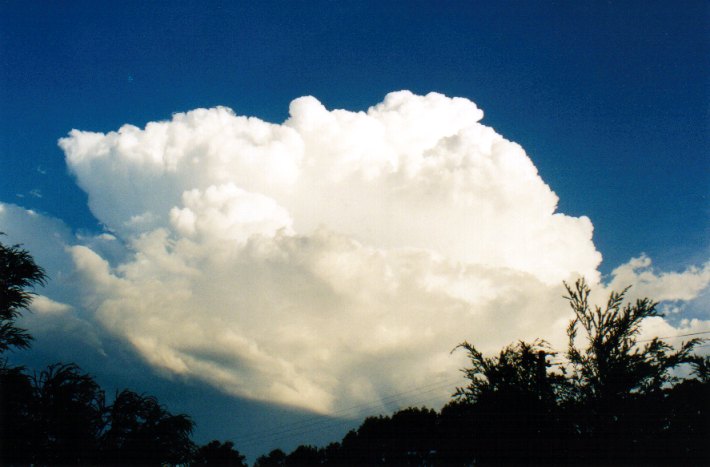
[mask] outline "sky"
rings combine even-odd
[[[386,2],[31,2],[1,1],[0,6],[0,227],[9,242],[22,243],[51,276],[24,322],[36,338],[33,349],[12,358],[36,368],[56,360],[76,361],[108,388],[130,388],[154,394],[173,411],[189,412],[197,423],[197,440],[230,439],[252,459],[273,448],[337,440],[364,416],[422,402],[439,408],[459,383],[463,356],[449,351],[464,338],[490,353],[517,339],[543,337],[561,346],[569,313],[561,283],[583,275],[603,294],[632,284],[631,295],[658,299],[667,316],[648,323],[646,332],[669,336],[710,330],[710,223],[709,110],[710,12],[706,2],[610,1]]]

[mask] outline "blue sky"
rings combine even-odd
[[[522,146],[544,182],[559,196],[558,211],[572,217],[589,216],[594,227],[593,244],[604,258],[598,270],[607,277],[617,267],[645,252],[658,270],[679,272],[708,261],[710,173],[708,160],[710,39],[708,29],[710,10],[706,2],[629,1],[369,2],[31,2],[1,1],[0,10],[0,200],[62,221],[69,236],[89,237],[102,231],[57,142],[73,129],[106,133],[129,123],[141,128],[151,121],[169,120],[174,113],[219,106],[281,125],[289,116],[289,103],[298,97],[312,95],[328,109],[367,110],[393,91],[408,90],[418,96],[433,92],[471,100],[486,114],[481,123]],[[158,376],[151,384],[144,376],[135,380],[157,390],[161,399],[180,401],[180,395],[202,390],[248,414],[249,424],[258,425],[260,404],[220,395],[192,380],[175,393]],[[231,423],[201,402],[181,406],[195,410],[201,436],[217,437]],[[133,381],[118,370],[103,375],[107,383]],[[54,342],[47,340],[33,356],[38,362],[47,356]],[[143,362],[140,351],[128,359],[155,369],[156,364]],[[73,304],[57,290],[53,300]],[[299,411],[279,415],[297,421]],[[31,246],[32,239],[12,238]],[[264,440],[253,452],[269,444]]]
[[[695,246],[707,246],[708,192],[707,144],[708,42],[706,4],[690,1],[681,8],[668,2],[443,2],[337,2],[179,3],[94,3],[5,2],[2,21],[1,164],[13,168],[0,193],[8,202],[39,188],[44,198],[26,200],[25,204],[88,228],[95,227],[80,192],[68,178],[56,140],[73,128],[107,132],[127,122],[139,125],[194,108],[225,104],[240,113],[278,122],[285,119],[289,101],[298,96],[314,95],[329,108],[365,109],[395,89],[469,97],[486,112],[485,122],[525,148],[546,180],[560,197],[561,212],[590,215],[596,228],[595,239],[606,260],[602,267],[605,271],[641,251],[672,267],[694,257]],[[36,167],[50,171],[44,177]]]

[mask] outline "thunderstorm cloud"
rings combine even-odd
[[[601,255],[594,246],[591,220],[557,212],[557,196],[541,178],[525,150],[480,122],[484,114],[471,101],[432,93],[423,97],[401,90],[364,112],[329,110],[311,96],[292,101],[288,120],[279,124],[237,114],[226,108],[198,109],[138,128],[129,124],[107,134],[73,130],[60,141],[69,168],[88,197],[90,210],[107,230],[102,236],[68,241],[65,256],[73,277],[83,285],[75,291],[79,299],[44,297],[36,306],[48,315],[83,313],[81,318],[131,345],[148,363],[164,371],[204,381],[234,395],[330,413],[353,403],[375,401],[386,395],[457,374],[462,356],[449,353],[457,343],[468,339],[489,352],[519,338],[545,337],[557,343],[570,316],[561,283],[582,276],[599,285]],[[710,283],[709,266],[672,274],[655,273],[644,255],[616,269],[610,285],[640,284],[640,289],[677,303],[697,298]],[[23,214],[7,204],[0,212],[0,222]],[[705,329],[707,321],[682,322],[684,329]],[[655,328],[669,333],[677,329],[661,319]]]

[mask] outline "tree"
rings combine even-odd
[[[31,380],[22,367],[10,367],[2,354],[13,348],[23,349],[29,347],[32,338],[26,330],[16,326],[16,319],[20,317],[21,311],[29,306],[33,296],[32,287],[45,284],[46,276],[44,270],[36,264],[28,252],[18,245],[6,246],[0,242],[0,463],[28,463],[31,459],[31,438],[35,432],[30,416],[32,409],[31,405],[33,400]]]
[[[537,340],[531,343],[521,341],[505,348],[496,357],[486,357],[471,344],[465,341],[454,349],[463,348],[468,354],[471,366],[463,370],[469,385],[457,389],[454,395],[454,403],[442,410],[441,428],[446,434],[439,455],[449,461],[460,461],[463,455],[472,456],[465,461],[520,463],[548,463],[564,455],[563,435],[565,430],[557,402],[567,389],[567,383],[561,370],[556,372],[547,370],[554,366],[547,362],[547,357],[556,355],[545,341]],[[463,428],[466,433],[463,437],[457,431]],[[458,442],[452,445],[449,440],[455,438]]]
[[[504,348],[497,357],[486,357],[467,341],[457,347],[467,351],[471,366],[463,370],[468,382],[466,387],[456,389],[455,402],[442,410],[440,427],[449,438],[443,442],[440,456],[458,461],[483,463],[560,462],[607,464],[686,461],[705,463],[699,440],[708,435],[707,410],[707,362],[691,353],[700,340],[694,339],[684,343],[676,350],[659,338],[641,342],[638,337],[644,319],[660,315],[656,303],[646,298],[625,304],[626,290],[611,293],[604,307],[592,306],[589,299],[591,291],[584,280],[580,278],[573,286],[565,285],[574,315],[567,328],[568,348],[564,362],[549,366],[546,356],[555,355],[544,342],[520,343]],[[682,364],[693,364],[697,378],[679,383],[680,378],[672,371]],[[460,450],[462,444],[469,444],[469,449]]]
[[[0,465],[7,465],[30,464],[33,460],[33,441],[36,437],[34,424],[32,418],[34,403],[31,378],[25,372],[23,367],[2,367],[0,371]]]
[[[674,352],[671,346],[658,338],[654,338],[644,345],[639,345],[638,337],[643,319],[662,315],[657,309],[658,303],[646,298],[637,300],[635,304],[622,305],[628,287],[619,293],[612,291],[604,309],[598,306],[591,307],[589,303],[590,290],[583,278],[572,287],[565,283],[571,308],[576,313],[567,330],[569,341],[567,357],[573,371],[571,381],[575,385],[576,398],[601,405],[630,397],[636,394],[647,394],[660,391],[664,385],[677,382],[678,378],[670,371],[681,364],[695,361],[692,352],[695,346],[700,343],[700,339],[693,339],[682,344],[680,349]],[[580,326],[588,346],[581,350],[577,345],[577,336]]]
[[[221,442],[217,440],[213,440],[207,444],[200,447],[196,452],[192,465],[201,465],[239,467],[247,467],[245,460],[245,456],[241,455],[234,447],[234,443],[230,441]]]
[[[706,447],[707,440],[710,436],[710,380],[708,376],[708,365],[710,361],[710,357],[706,356],[692,363],[694,378],[686,379],[666,391],[666,397],[663,403],[663,422],[665,428],[661,442],[656,441],[659,450],[665,453],[668,458],[686,460],[688,464],[703,465],[710,465],[710,453]]]
[[[294,466],[299,466],[308,467],[322,464],[321,463],[321,457],[319,451],[316,447],[309,445],[300,445],[285,458],[285,465],[289,467]]]
[[[456,390],[453,398],[474,402],[486,397],[492,393],[509,395],[516,398],[532,398],[540,400],[551,400],[556,398],[559,392],[563,390],[566,380],[559,374],[548,374],[548,369],[551,365],[546,361],[547,356],[552,356],[556,355],[545,341],[537,340],[531,343],[521,341],[502,350],[497,357],[487,358],[470,343],[464,342],[457,346],[454,350],[461,348],[467,351],[472,366],[462,370],[468,382],[468,386]]]
[[[105,399],[103,391],[90,375],[84,373],[74,364],[55,364],[35,375],[32,384],[33,397],[30,417],[33,427],[32,437],[36,463],[53,465],[75,463],[96,463],[99,449],[99,438],[106,425],[105,414]]]
[[[410,407],[396,412],[391,416],[367,417],[357,430],[352,430],[347,433],[341,443],[330,443],[324,448],[319,449],[309,446],[300,446],[286,457],[285,465],[353,465],[429,465],[433,459],[437,443],[437,413],[431,409]],[[261,458],[256,465],[261,466],[274,464],[261,464]]]
[[[569,380],[572,389],[565,403],[569,411],[584,415],[575,421],[576,430],[581,434],[576,451],[582,453],[587,459],[595,458],[603,463],[624,458],[630,461],[644,458],[660,459],[672,452],[663,441],[669,431],[668,394],[680,379],[672,371],[680,365],[698,363],[698,357],[692,355],[693,350],[702,340],[693,339],[681,344],[677,350],[657,337],[642,345],[638,338],[643,320],[650,317],[661,316],[656,303],[647,298],[624,304],[627,288],[619,292],[611,292],[604,308],[589,305],[590,288],[582,278],[572,286],[564,283],[568,293],[566,297],[575,315],[567,329],[569,340],[567,358],[571,372]],[[583,330],[582,341],[587,344],[582,349],[578,345],[578,331]]]
[[[263,455],[258,458],[257,459],[253,467],[281,467],[286,465],[286,454],[280,449],[274,449],[267,455]]]
[[[123,390],[117,395],[115,400],[108,410],[108,422],[109,428],[102,440],[104,457],[106,461],[120,465],[155,465],[187,463],[190,459],[194,446],[189,437],[195,424],[186,414],[174,415],[167,411],[154,397],[141,395],[129,390]]]
[[[15,325],[15,321],[20,315],[22,310],[27,308],[30,304],[34,293],[30,289],[37,285],[44,285],[46,281],[46,275],[44,270],[34,262],[32,256],[18,245],[6,246],[0,242],[0,354],[14,347],[20,349],[29,348],[31,337],[25,329],[20,328]]]

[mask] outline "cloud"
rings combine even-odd
[[[522,148],[479,122],[484,114],[470,101],[433,93],[422,97],[404,91],[393,93],[364,113],[327,109],[312,96],[292,101],[289,118],[280,125],[238,115],[223,107],[175,114],[170,121],[152,122],[142,129],[129,125],[106,134],[74,130],[59,142],[78,184],[87,192],[91,211],[110,233],[86,238],[65,239],[61,264],[70,264],[73,281],[81,286],[73,300],[46,294],[132,346],[150,364],[172,374],[204,380],[230,394],[329,413],[364,402],[383,401],[385,396],[459,375],[464,356],[449,351],[465,339],[490,352],[515,340],[545,337],[560,345],[569,314],[561,282],[583,275],[596,284],[601,255],[593,245],[591,220],[556,212],[557,199]],[[663,274],[644,275],[643,259],[618,268],[614,280],[631,280],[674,300],[692,300],[707,286],[706,269],[690,269],[678,280]],[[448,387],[433,395],[444,402],[453,388]]]
[[[46,271],[49,278],[48,288],[54,287],[58,281],[62,283],[74,268],[70,258],[64,250],[73,240],[73,235],[70,229],[60,220],[54,219],[32,210],[25,209],[19,206],[0,202],[0,229],[6,236],[0,236],[0,241],[7,244],[19,243],[24,248],[31,252],[37,264],[41,265]]]
[[[71,310],[71,306],[63,303],[57,302],[49,298],[42,295],[38,295],[32,298],[31,310],[40,314],[46,314],[53,315],[51,314],[61,315]]]
[[[667,272],[657,273],[652,267],[652,260],[645,255],[641,255],[618,267],[612,273],[612,279],[609,284],[609,288],[619,290],[633,283],[633,287],[629,292],[630,298],[651,297],[659,301],[676,301],[681,300],[686,301],[694,299],[710,284],[710,261],[705,263],[702,267],[691,266],[682,272]]]
[[[89,351],[99,354],[104,353],[100,327],[96,323],[93,313],[83,310],[79,296],[83,295],[83,285],[79,283],[75,265],[69,253],[69,248],[80,241],[85,241],[97,250],[107,255],[110,250],[103,247],[102,240],[91,237],[76,237],[62,221],[15,205],[0,203],[0,232],[4,233],[0,240],[4,244],[18,244],[32,255],[36,263],[44,269],[48,279],[44,286],[37,286],[34,290],[35,294],[28,313],[23,313],[18,323],[23,328],[28,329],[34,338],[33,349],[43,348],[52,360],[44,363],[53,363],[62,356],[69,361],[81,361]]]
[[[239,203],[244,210],[252,202],[235,198],[249,194],[272,203],[271,209],[284,210],[271,221],[289,223],[282,215],[291,217],[294,231],[307,236],[322,225],[378,248],[412,247],[433,250],[456,260],[526,271],[552,285],[574,272],[594,277],[601,258],[592,242],[592,225],[588,218],[575,218],[555,213],[557,197],[541,179],[523,149],[478,122],[483,114],[471,101],[434,94],[419,97],[407,92],[390,93],[383,102],[364,112],[328,111],[313,97],[296,98],[290,106],[291,117],[281,125],[237,115],[225,108],[201,109],[174,115],[171,121],[150,123],[142,130],[128,124],[107,135],[74,130],[59,143],[80,186],[88,193],[91,212],[114,232],[129,238],[158,228],[183,229],[179,234],[188,234],[194,210],[189,203],[203,202]],[[232,223],[225,206],[204,208]],[[206,211],[201,220],[208,221]]]

